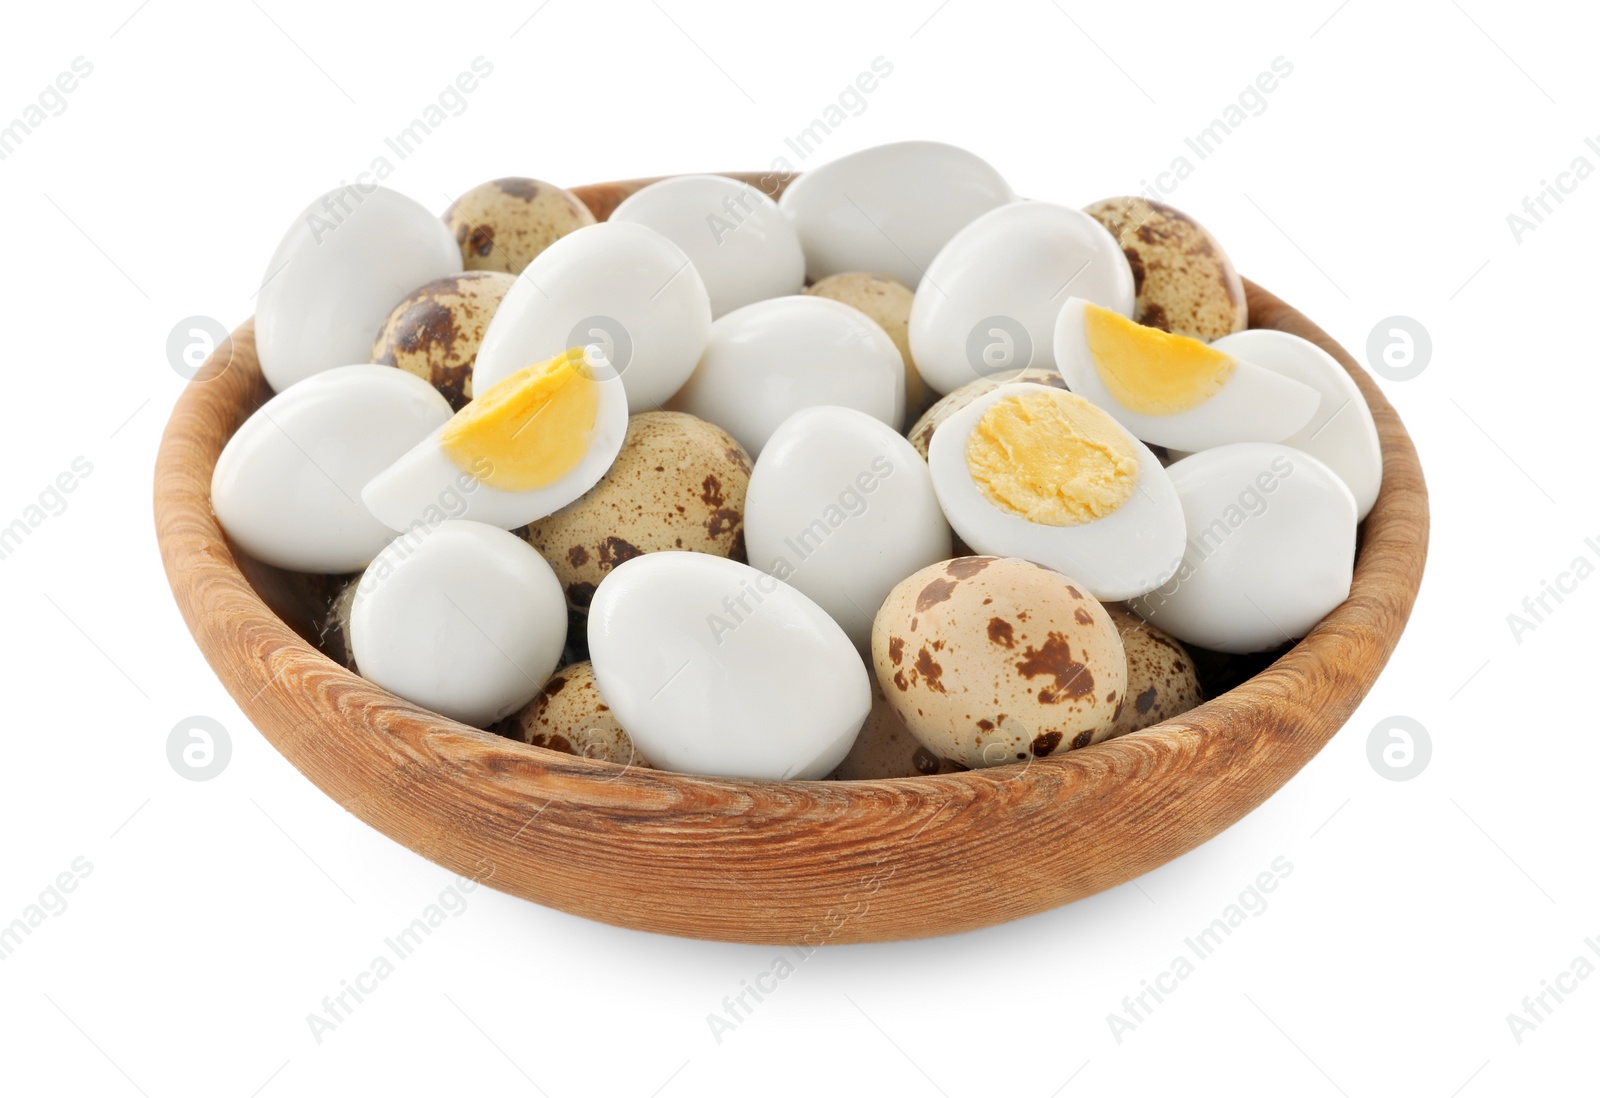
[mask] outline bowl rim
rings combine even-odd
[[[1384,465],[1383,489],[1362,530],[1350,596],[1296,645],[1253,678],[1175,719],[1089,748],[993,770],[870,781],[775,782],[702,777],[633,768],[560,754],[457,723],[399,699],[329,659],[272,610],[252,583],[271,585],[274,570],[234,556],[209,505],[210,474],[224,442],[265,396],[249,318],[216,350],[183,391],[164,430],[154,475],[154,518],[165,571],[184,620],[219,679],[267,741],[324,792],[370,826],[461,876],[537,903],[620,926],[696,938],[803,946],[922,937],[968,930],[1045,911],[1135,878],[1214,837],[1267,799],[1315,755],[1353,712],[1391,655],[1414,604],[1426,560],[1429,504],[1420,461],[1401,420],[1371,377],[1318,326],[1270,293],[1245,279],[1251,327],[1289,331],[1323,347],[1354,377],[1379,429]],[[573,188],[600,219],[650,179]],[[726,173],[776,194],[785,180],[758,173]]]

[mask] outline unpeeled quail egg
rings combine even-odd
[[[366,364],[328,369],[284,389],[251,415],[224,445],[211,478],[211,504],[223,529],[251,558],[300,573],[346,573],[362,568],[384,547],[394,533],[359,501],[364,484],[450,419],[446,400],[421,378],[388,367]]]
[[[1074,393],[1044,385],[1013,382],[977,397],[935,430],[927,458],[933,485],[947,518],[961,539],[979,553],[1025,557],[1070,575],[1098,599],[1122,599],[1147,591],[1168,580],[1183,552],[1184,520],[1177,494],[1155,455],[1106,413]]]
[[[395,191],[375,185],[353,184],[330,192],[309,205],[288,229],[269,262],[257,300],[255,339],[262,374],[276,392],[321,371],[367,360],[374,337],[397,302],[420,285],[462,270],[460,255],[442,222],[418,203]]]
[[[800,410],[783,422],[764,447],[752,473],[745,508],[745,532],[751,565],[784,580],[827,611],[863,652],[869,647],[873,617],[887,594],[904,576],[951,555],[950,529],[942,513],[926,465],[906,440],[872,416],[846,407],[823,406]]]
[[[1203,698],[1194,659],[1178,641],[1145,621],[1122,605],[1113,603],[1104,606],[1120,636],[1127,659],[1128,679],[1123,701],[1108,738],[1113,738],[1163,722],[1198,706]]]
[[[586,610],[598,585],[614,567],[645,553],[678,549],[737,559],[744,557],[744,513],[751,466],[745,453],[727,432],[693,416],[676,412],[644,412],[630,418],[620,452],[602,478],[579,499],[526,527],[525,537],[552,565],[574,610]]]
[[[773,200],[749,184],[721,175],[676,176],[648,185],[624,200],[609,217],[610,223],[632,222],[651,228],[676,244],[694,264],[710,296],[713,318],[753,302],[801,292],[805,275],[805,258],[792,225]]]
[[[755,457],[782,421],[802,408],[829,404],[857,409],[898,430],[903,420],[905,405],[904,367],[898,350],[883,329],[858,310],[827,298],[796,295],[757,302],[718,319],[694,374],[674,398],[672,407],[720,425]]]
[[[541,180],[519,177],[507,177],[478,185],[456,199],[443,216],[449,231],[454,235],[465,269],[519,274],[554,241],[578,229],[596,223],[592,212],[574,194]]]
[[[872,681],[872,707],[847,756],[829,777],[833,780],[872,780],[924,776],[965,771],[969,768],[948,759],[940,758],[926,748],[908,729],[888,701],[874,674]]]
[[[843,760],[870,708],[869,678],[851,641],[825,611],[792,587],[746,565],[700,553],[662,552],[635,557],[609,573],[593,597],[587,629],[591,660],[602,694],[641,750],[658,768],[716,776],[775,779],[821,779]]]
[[[1125,253],[1136,282],[1135,319],[1140,323],[1206,342],[1245,329],[1248,321],[1246,295],[1240,278],[1216,239],[1192,218],[1173,207],[1139,197],[1106,198],[1084,210],[1108,229]]]
[[[910,319],[910,346],[922,378],[937,392],[948,393],[980,377],[1030,367],[1056,367],[1053,339],[1057,315],[1070,295],[1086,298],[1125,316],[1132,314],[1135,298],[1133,276],[1121,249],[1105,228],[1082,211],[1043,202],[1019,202],[990,211],[959,231],[927,268],[927,277],[918,288]]]
[[[511,275],[491,271],[470,271],[429,282],[411,293],[394,308],[373,343],[371,362],[397,367],[430,382],[458,412],[473,396],[473,367],[484,332],[504,296],[515,281]]]
[[[1102,606],[1071,578],[1022,559],[975,556],[937,563],[911,576],[895,588],[878,613],[872,640],[873,663],[885,694],[905,725],[933,754],[975,769],[1045,756],[1101,741],[1110,733],[1127,684],[1127,664],[1117,630]]]
[[[1252,441],[1279,442],[1303,428],[1315,414],[1322,396],[1316,388],[1196,340],[1147,327],[1085,299],[1073,297],[1061,308],[1054,335],[1056,363],[1069,388],[1104,409],[1143,441],[1190,452],[1230,443]]]
[[[806,256],[808,277],[814,281],[845,271],[883,271],[915,290],[934,257],[959,230],[981,215],[1014,199],[1013,191],[995,169],[974,154],[951,145],[926,141],[910,141],[872,147],[827,163],[794,178],[778,203],[794,224]]]
[[[565,638],[568,618],[559,583],[546,562],[525,542],[504,530],[474,522],[448,520],[432,527],[420,527],[394,539],[364,572],[357,587],[350,619],[350,643],[361,674],[389,691],[452,719],[483,727],[520,708],[535,695],[558,664]]]
[[[1350,595],[1356,539],[1356,502],[1345,482],[1314,456],[1279,444],[1241,443],[1209,449],[1180,460],[1166,470],[1182,504],[1187,534],[1182,563],[1166,584],[1129,603],[1130,611],[1185,643],[1228,653],[1254,653],[1300,638]]]
[[[575,231],[553,243],[530,263],[507,293],[483,338],[474,370],[477,386],[488,387],[537,361],[575,346],[594,346],[621,379],[633,411],[657,410],[693,372],[711,332],[711,308],[705,285],[695,267],[681,249],[659,233],[640,224],[604,222]]]
[[[600,695],[590,662],[584,661],[562,667],[549,678],[536,696],[498,728],[503,734],[531,745],[571,755],[647,769],[651,767]]]

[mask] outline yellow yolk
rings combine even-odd
[[[572,348],[549,360],[527,366],[478,395],[446,424],[438,440],[442,450],[459,468],[476,476],[480,482],[501,491],[528,491],[552,484],[577,466],[587,449],[598,411],[600,390],[590,371],[583,348]]]
[[[994,505],[1033,522],[1051,526],[1073,526],[1093,521],[1116,511],[1134,492],[1141,460],[1133,443],[1108,414],[1073,393],[1055,390],[1001,398],[983,413],[966,442],[967,471],[984,496]]]
[[[1141,324],[1091,303],[1084,307],[1084,323],[1088,349],[1102,383],[1119,404],[1133,412],[1151,416],[1170,415],[1191,409],[1210,399],[1223,387],[1235,368],[1234,359],[1193,338],[1167,333]]]

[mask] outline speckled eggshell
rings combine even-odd
[[[531,745],[576,756],[644,768],[651,768],[600,695],[591,664],[586,661],[561,668],[550,678],[537,696],[500,726],[501,734]]]
[[[936,429],[944,422],[978,397],[1003,385],[1015,382],[1033,382],[1063,389],[1068,388],[1060,374],[1053,370],[1036,367],[1030,367],[1015,371],[1002,373],[979,379],[962,386],[943,396],[922,415],[907,433],[908,439],[923,458],[927,459],[929,445]]]
[[[472,399],[472,369],[485,329],[507,291],[515,282],[515,276],[496,271],[470,271],[426,283],[403,299],[390,314],[373,345],[371,362],[398,367],[429,382],[447,399],[455,412]]]
[[[914,365],[909,346],[909,318],[914,295],[904,284],[886,274],[847,272],[829,276],[804,289],[804,294],[829,298],[850,306],[864,313],[886,331],[899,351],[904,362],[908,411],[914,412],[924,406],[926,388]]]
[[[1126,656],[1128,672],[1125,698],[1108,738],[1112,738],[1160,723],[1196,707],[1204,700],[1195,662],[1186,649],[1171,636],[1149,624],[1121,604],[1106,604],[1105,609],[1119,632]]]
[[[1110,734],[1126,686],[1128,665],[1116,627],[1100,603],[1066,576],[1018,558],[975,556],[938,563],[916,573],[894,588],[875,619],[872,642],[873,664],[885,695],[908,729],[934,754],[972,768],[1024,761],[1096,743]]]
[[[519,275],[533,259],[558,238],[596,221],[591,211],[575,195],[551,184],[530,178],[507,177],[476,186],[455,200],[443,217],[454,234],[467,270],[486,270]]]
[[[1135,319],[1148,326],[1207,341],[1243,330],[1248,326],[1247,307],[1242,281],[1218,242],[1205,228],[1175,208],[1138,197],[1121,197],[1101,200],[1084,211],[1101,223],[1119,242],[1133,271],[1136,288]]]
[[[551,563],[573,609],[585,611],[599,582],[617,565],[647,552],[685,550],[745,561],[743,513],[751,466],[745,451],[724,430],[694,416],[677,412],[645,412],[631,416],[621,450],[608,472],[589,492],[561,510],[528,526],[523,536]]]
[[[873,693],[871,710],[847,756],[829,777],[833,780],[872,780],[921,776],[966,771],[968,767],[936,755],[921,744],[906,727],[884,695],[881,685],[874,676],[872,683]]]

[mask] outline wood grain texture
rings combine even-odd
[[[1365,372],[1314,324],[1269,293],[1247,282],[1252,326],[1285,330],[1318,342],[1352,372],[1375,415],[1384,453],[1384,488],[1364,527],[1351,596],[1298,645],[1255,678],[1173,721],[1090,748],[1010,767],[935,777],[846,783],[738,781],[637,770],[550,752],[452,722],[392,696],[327,659],[311,643],[327,590],[234,556],[208,504],[210,474],[224,442],[265,395],[248,320],[216,352],[181,397],[166,428],[155,473],[155,520],[165,568],[183,616],[217,675],[264,736],[314,783],[360,819],[444,867],[537,903],[618,925],[684,936],[762,943],[822,943],[902,939],[963,931],[1044,911],[1135,878],[1215,836],[1264,801],[1321,749],[1359,703],[1394,649],[1421,583],[1428,535],[1427,493],[1416,453],[1398,417]],[[645,180],[576,190],[600,217]]]

